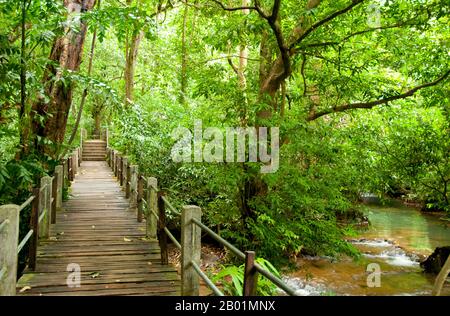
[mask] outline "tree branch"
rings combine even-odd
[[[223,10],[227,11],[231,11],[248,10],[253,10],[258,11],[257,7],[255,6],[250,6],[232,7],[226,7],[224,4],[217,0],[210,0],[212,1],[219,5]]]
[[[272,14],[271,15],[268,19],[273,23],[275,22],[278,17],[281,3],[281,0],[275,0],[274,3],[272,10]]]
[[[232,68],[235,73],[238,74],[239,74],[238,68],[236,67],[232,61],[230,55],[229,57],[228,55],[227,60],[229,64]]]
[[[303,96],[306,97],[307,93],[307,84],[305,76],[306,57],[307,56],[303,54],[303,58],[301,68],[301,74],[303,81],[303,85],[304,89]]]
[[[321,47],[325,46],[338,45],[342,43],[355,36],[375,31],[395,28],[409,25],[410,26],[415,26],[418,24],[408,24],[407,22],[403,23],[400,22],[395,24],[391,25],[370,28],[352,33],[349,34],[340,40],[338,41],[331,41],[320,43],[315,43],[307,44],[300,47],[302,48]]]
[[[406,98],[414,95],[418,91],[425,88],[429,87],[434,86],[445,80],[450,74],[450,69],[445,74],[436,80],[432,82],[426,83],[415,87],[401,94],[378,100],[369,102],[351,103],[342,105],[329,109],[323,111],[310,113],[307,119],[308,121],[312,121],[322,116],[333,113],[342,112],[353,109],[370,109],[378,105],[386,104],[393,101]]]
[[[259,0],[254,0],[255,4],[255,9],[259,14],[262,17],[267,20],[269,19],[269,16],[266,14],[264,12],[261,7],[259,3]]]
[[[346,7],[340,10],[333,13],[322,20],[319,21],[315,23],[309,28],[292,43],[289,48],[291,50],[308,36],[308,35],[321,26],[331,21],[339,16],[344,14],[351,10],[356,6],[364,1],[365,0],[352,0],[352,3]]]
[[[283,73],[280,77],[285,78],[291,73],[291,64],[289,50],[286,44],[280,24],[278,20],[279,13],[281,2],[281,0],[275,0],[272,9],[272,14],[269,16],[263,13],[258,4],[258,0],[255,0],[256,8],[258,8],[258,12],[260,16],[266,19],[274,34],[276,38],[277,44],[280,51],[283,64]]]

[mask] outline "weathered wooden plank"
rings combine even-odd
[[[69,290],[67,287],[55,287],[46,291],[46,288],[39,288],[25,292],[23,295],[40,295],[63,296],[82,296],[127,295],[155,295],[159,296],[168,295],[180,295],[172,284],[168,285],[163,283],[156,283],[156,281],[152,287],[152,283],[143,283],[143,286],[137,286],[138,284],[128,284],[124,287],[118,289],[111,287],[115,284],[105,285],[99,285],[96,287],[92,288],[92,284],[90,287],[73,288]]]
[[[141,262],[128,261],[118,263],[112,262],[99,265],[98,263],[87,263],[80,265],[82,271],[92,273],[90,272],[113,271],[123,272],[125,273],[129,271],[137,273],[144,272],[148,273],[159,272],[173,272],[173,267],[165,265],[161,266],[156,263],[152,262],[144,262],[144,264]],[[55,273],[64,272],[67,276],[66,270],[67,266],[63,264],[59,264],[55,263],[53,268],[45,265],[38,266],[34,273]]]
[[[98,276],[94,278],[90,275],[85,275],[81,276],[80,286],[85,286],[95,284],[133,283],[152,282],[166,282],[173,285],[176,280],[178,283],[178,275],[174,272],[145,273],[137,274],[117,274],[105,276],[100,273],[95,272],[91,275]],[[67,275],[59,276],[51,276],[51,274],[42,275],[29,275],[29,279],[26,279],[18,284],[18,289],[27,286],[32,288],[43,287],[66,286]]]
[[[177,291],[177,289],[172,286],[172,282],[176,283],[180,281],[156,282],[128,283],[99,284],[93,284],[81,286],[79,287],[69,288],[66,286],[42,287],[38,287],[32,288],[24,294],[28,294],[31,292],[49,293],[64,292],[79,292],[100,290],[104,289],[108,290],[118,290],[130,288],[135,290],[140,289],[146,289],[156,291],[159,289],[161,292],[170,291]]]

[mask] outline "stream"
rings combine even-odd
[[[416,209],[402,206],[396,207],[368,206],[365,213],[372,225],[365,231],[360,232],[359,236],[351,240],[352,244],[360,250],[362,254],[361,258],[356,261],[350,258],[345,258],[338,260],[326,257],[302,257],[297,260],[297,270],[285,276],[284,281],[297,290],[298,295],[430,295],[432,290],[435,276],[423,273],[419,263],[432,253],[437,246],[450,246],[450,225],[439,219],[439,216],[423,213]],[[369,287],[367,281],[372,271],[366,272],[367,266],[372,263],[380,265],[380,287]],[[450,295],[450,286],[446,285],[443,290],[441,295]]]

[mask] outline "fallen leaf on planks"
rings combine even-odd
[[[132,240],[125,237],[122,239],[127,242],[131,242]]]
[[[26,286],[24,287],[18,292],[22,293],[26,291],[31,289],[31,287],[30,286]]]

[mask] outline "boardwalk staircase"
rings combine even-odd
[[[85,140],[87,141],[83,141],[82,150],[82,157],[84,161],[104,161],[106,158],[106,149],[107,145],[105,141],[101,140]]]

